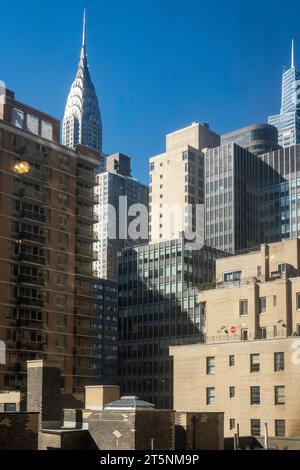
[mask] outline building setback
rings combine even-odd
[[[15,388],[25,384],[25,364],[27,360],[42,359],[59,364],[62,370],[64,391],[69,393],[82,390],[84,385],[92,383],[95,378],[94,361],[98,359],[94,346],[98,333],[93,298],[92,266],[94,233],[93,199],[94,171],[100,160],[99,152],[78,145],[75,151],[59,145],[59,121],[15,100],[14,93],[6,91],[6,105],[0,109],[0,182],[1,194],[0,217],[0,340],[5,342],[7,350],[6,365],[0,368],[0,386]]]
[[[235,143],[241,147],[244,148],[255,155],[263,154],[278,149],[278,132],[277,128],[268,124],[254,124],[244,128],[225,134],[221,138],[221,145],[232,143]]]
[[[177,347],[173,347],[170,352],[174,360],[174,406],[185,411],[195,410],[202,411],[225,411],[225,437],[232,437],[239,426],[240,436],[264,435],[264,423],[268,425],[269,436],[286,437],[300,436],[300,403],[298,390],[300,385],[299,357],[300,313],[300,240],[295,239],[267,245],[261,245],[260,249],[251,253],[217,260],[216,284],[209,289],[200,291],[198,300],[205,317],[205,344]]]
[[[215,253],[213,249],[204,246],[201,250],[190,250],[183,238],[160,243],[131,248],[123,251],[119,258],[119,376],[121,384],[122,393],[128,395],[136,393],[142,398],[150,401],[160,407],[168,408],[172,407],[173,380],[172,375],[172,361],[169,355],[168,348],[172,342],[196,342],[202,340],[200,311],[195,296],[195,290],[200,284],[213,280],[215,271]]]

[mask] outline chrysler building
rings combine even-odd
[[[87,61],[86,46],[86,16],[84,11],[82,45],[81,49],[79,67],[74,81],[71,87],[68,97],[63,120],[62,143],[67,146],[73,148],[78,144],[82,144],[98,151],[102,154],[102,126],[100,110],[95,88],[92,82]]]

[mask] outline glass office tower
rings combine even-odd
[[[260,156],[259,158],[261,162],[260,169],[260,199],[259,203],[260,213],[260,233],[261,241],[268,243],[291,238],[300,237],[300,145],[295,145]]]
[[[280,115],[270,116],[268,120],[269,124],[273,125],[278,128],[279,145],[286,147],[291,145],[300,143],[300,74],[297,70],[294,63],[294,44],[292,44],[292,52],[291,67],[283,73],[282,84],[282,99]]]
[[[155,244],[139,246],[123,250],[119,257],[119,376],[123,394],[134,394],[162,408],[172,408],[173,383],[172,359],[169,355],[169,345],[174,344],[196,343],[202,341],[200,308],[197,302],[197,293],[200,285],[213,280],[215,271],[215,250],[205,246],[199,251],[190,250],[183,238]]]
[[[228,253],[235,253],[242,250],[255,247],[259,242],[258,199],[259,189],[258,185],[259,165],[259,159],[251,153],[235,144],[231,143],[207,151],[205,155],[205,213],[206,241],[208,245]]]
[[[96,309],[96,313],[101,333],[99,335],[96,343],[98,360],[95,363],[96,372],[98,383],[106,385],[118,384],[117,369],[117,364],[118,318],[118,285],[116,282],[104,279],[94,279],[94,293]]]

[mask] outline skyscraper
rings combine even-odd
[[[75,148],[76,144],[82,144],[98,151],[102,153],[102,126],[100,110],[98,101],[94,86],[91,78],[87,61],[86,44],[86,17],[84,12],[82,45],[81,49],[79,67],[68,97],[63,120],[63,128],[62,143],[68,147]]]
[[[53,118],[16,100],[13,92],[7,91],[5,105],[0,117],[0,150],[1,154],[0,171],[1,198],[0,217],[0,255],[1,259],[0,282],[0,340],[6,343],[6,365],[0,367],[0,387],[18,387],[26,384],[26,361],[40,359],[58,364],[62,371],[64,391],[68,393],[82,391],[83,387],[96,381],[97,346],[99,336],[98,317],[94,300],[92,272],[93,242],[93,202],[94,172],[99,162],[99,152],[78,144],[75,151],[59,144],[60,122]]]
[[[270,116],[268,120],[269,124],[273,125],[278,128],[279,145],[286,147],[291,145],[300,143],[300,74],[295,67],[294,56],[294,41],[292,41],[291,66],[288,70],[283,73],[282,86],[282,99],[280,115]]]
[[[126,204],[128,211],[134,204],[141,204],[148,209],[148,187],[142,184],[131,176],[130,162],[130,158],[120,153],[107,157],[107,169],[110,168],[110,171],[103,172],[96,175],[96,185],[94,191],[94,199],[95,203],[94,210],[97,220],[94,229],[98,236],[98,240],[94,245],[94,249],[97,254],[97,260],[94,261],[94,266],[95,276],[105,279],[108,279],[117,281],[118,275],[118,262],[117,253],[126,247],[146,242],[148,238],[148,232],[146,227],[147,236],[142,239],[132,240],[127,236],[127,229],[132,219],[130,216],[127,220],[123,218]]]
[[[292,146],[259,156],[260,164],[260,182],[259,180],[260,192],[259,208],[260,214],[260,241],[266,243],[278,241],[285,239],[300,237],[300,192],[299,194],[300,182],[299,174],[300,168],[300,145],[292,145]]]
[[[144,400],[148,400],[160,407],[172,408],[173,383],[172,360],[169,354],[169,345],[174,344],[198,343],[204,339],[201,330],[201,313],[195,294],[199,286],[212,281],[215,275],[215,261],[218,251],[204,245],[200,250],[190,250],[190,244],[182,237],[178,239],[126,249],[119,258],[119,378],[124,395],[136,393]]]
[[[209,129],[208,125],[195,122],[189,126],[167,135],[166,140],[166,152],[150,158],[150,192],[149,203],[150,207],[149,239],[152,244],[179,238],[182,233],[195,232],[197,221],[196,206],[204,204],[204,154],[201,149],[212,147],[220,146],[220,136]],[[192,213],[188,214],[191,207]]]
[[[260,160],[254,155],[234,143],[230,143],[206,151],[205,156],[205,207],[206,243],[210,246],[217,248],[226,252],[231,253],[255,246],[259,243],[258,201],[259,197],[259,168]]]

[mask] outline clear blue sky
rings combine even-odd
[[[268,115],[279,112],[282,68],[290,65],[290,45],[292,36],[296,42],[296,62],[300,68],[300,0],[209,0],[72,0],[16,0],[12,2],[0,2],[2,44],[0,77],[16,94],[18,99],[62,119],[66,98],[79,61],[83,7],[87,7],[87,46],[90,69],[100,102],[103,124],[104,152],[122,151],[133,158],[133,175],[148,182],[148,157],[164,151],[164,135],[195,121],[207,121],[213,130],[222,133],[255,122],[265,122]]]

